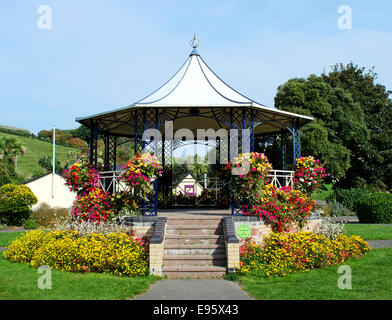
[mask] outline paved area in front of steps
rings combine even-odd
[[[250,297],[246,292],[241,289],[237,283],[228,280],[208,279],[166,279],[164,280],[160,280],[151,286],[149,290],[145,293],[136,297],[135,300],[254,300],[254,298]]]
[[[161,217],[168,217],[175,216],[173,217],[184,216],[213,216],[217,217],[230,216],[232,214],[230,209],[212,209],[194,208],[196,209],[188,208],[177,208],[173,209],[163,209],[158,211],[158,216]]]

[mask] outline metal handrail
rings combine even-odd
[[[294,176],[295,172],[294,171],[284,170],[270,170],[268,175],[267,176],[267,177],[272,178],[271,183],[276,187],[289,186],[293,187],[294,185]]]
[[[100,186],[103,190],[107,192],[107,191],[111,190],[112,193],[117,193],[121,190],[120,189],[124,190],[126,189],[126,185],[121,181],[121,175],[123,171],[119,170],[115,171],[103,171],[99,172],[100,182]]]
[[[112,193],[119,193],[120,189],[124,190],[126,187],[124,183],[120,179],[123,170],[115,170],[113,171],[103,171],[99,172],[100,180],[100,187],[105,191],[112,189]],[[294,176],[295,172],[288,170],[270,170],[267,177],[271,179],[271,183],[276,187],[289,186],[293,187],[294,183]],[[219,178],[207,178],[209,183],[210,181],[215,180],[213,184],[217,189]],[[196,181],[203,186],[204,180]]]

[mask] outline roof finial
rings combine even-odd
[[[195,33],[194,32],[194,37],[190,42],[191,48],[192,46],[195,50],[199,45],[199,41],[196,37]]]

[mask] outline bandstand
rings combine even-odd
[[[300,128],[314,118],[292,113],[265,106],[248,98],[232,88],[220,79],[208,66],[197,51],[198,41],[195,36],[191,43],[193,49],[184,64],[165,84],[148,96],[126,107],[85,117],[80,117],[75,120],[90,129],[90,162],[96,166],[98,162],[97,144],[98,136],[103,138],[105,146],[103,163],[105,170],[101,176],[112,182],[107,183],[115,193],[119,175],[117,168],[116,149],[120,144],[131,141],[134,143],[134,152],[148,151],[161,154],[162,166],[166,168],[172,165],[173,150],[190,142],[189,135],[196,137],[198,129],[217,131],[223,129],[227,131],[230,142],[226,149],[233,149],[233,145],[238,145],[238,152],[246,152],[246,145],[250,151],[262,152],[267,147],[273,151],[273,168],[280,166],[281,170],[273,170],[269,173],[274,184],[292,184],[293,172],[287,169],[292,168],[296,158],[301,157]],[[149,202],[143,204],[143,215],[157,215],[159,189],[165,199],[172,199],[173,193],[171,185],[159,186],[155,180],[155,193]],[[219,154],[226,152],[232,157],[232,150],[221,150],[224,146],[219,135],[202,141],[191,140],[194,142],[206,144],[219,148]],[[189,136],[168,136],[167,124],[172,120],[172,129],[174,133],[181,129],[185,129]],[[157,129],[162,137],[158,140],[150,136],[142,138],[147,129]],[[241,213],[232,203],[232,214]],[[241,129],[249,129],[248,134],[243,134]],[[239,129],[235,135],[229,129]],[[292,148],[285,148],[290,140]],[[281,149],[281,154],[277,156],[277,148]]]

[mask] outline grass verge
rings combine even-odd
[[[265,279],[256,274],[247,276],[242,276],[239,281],[242,288],[257,299],[272,300],[355,300],[359,299],[368,300],[377,300],[392,299],[392,261],[392,248],[386,249],[376,249],[371,251],[360,259],[350,261],[345,264],[350,266],[352,271],[352,289],[343,290],[338,287],[337,282],[339,277],[343,275],[338,273],[339,266],[332,266],[321,269],[314,269],[307,272],[296,273],[290,274],[284,278]]]
[[[146,291],[152,283],[156,282],[160,278],[151,276],[131,278],[127,277],[121,277],[107,274],[89,273],[89,274],[58,271],[52,271],[52,289],[47,289],[43,290],[38,288],[38,279],[45,274],[39,274],[36,269],[31,267],[27,264],[13,263],[5,259],[0,252],[0,300],[86,300],[122,300],[131,298]]]
[[[387,240],[392,239],[392,225],[367,224],[345,224],[346,236],[357,235],[366,240]]]
[[[23,231],[10,232],[12,231],[8,232],[0,232],[0,247],[6,247],[11,244],[11,242],[25,232]]]

